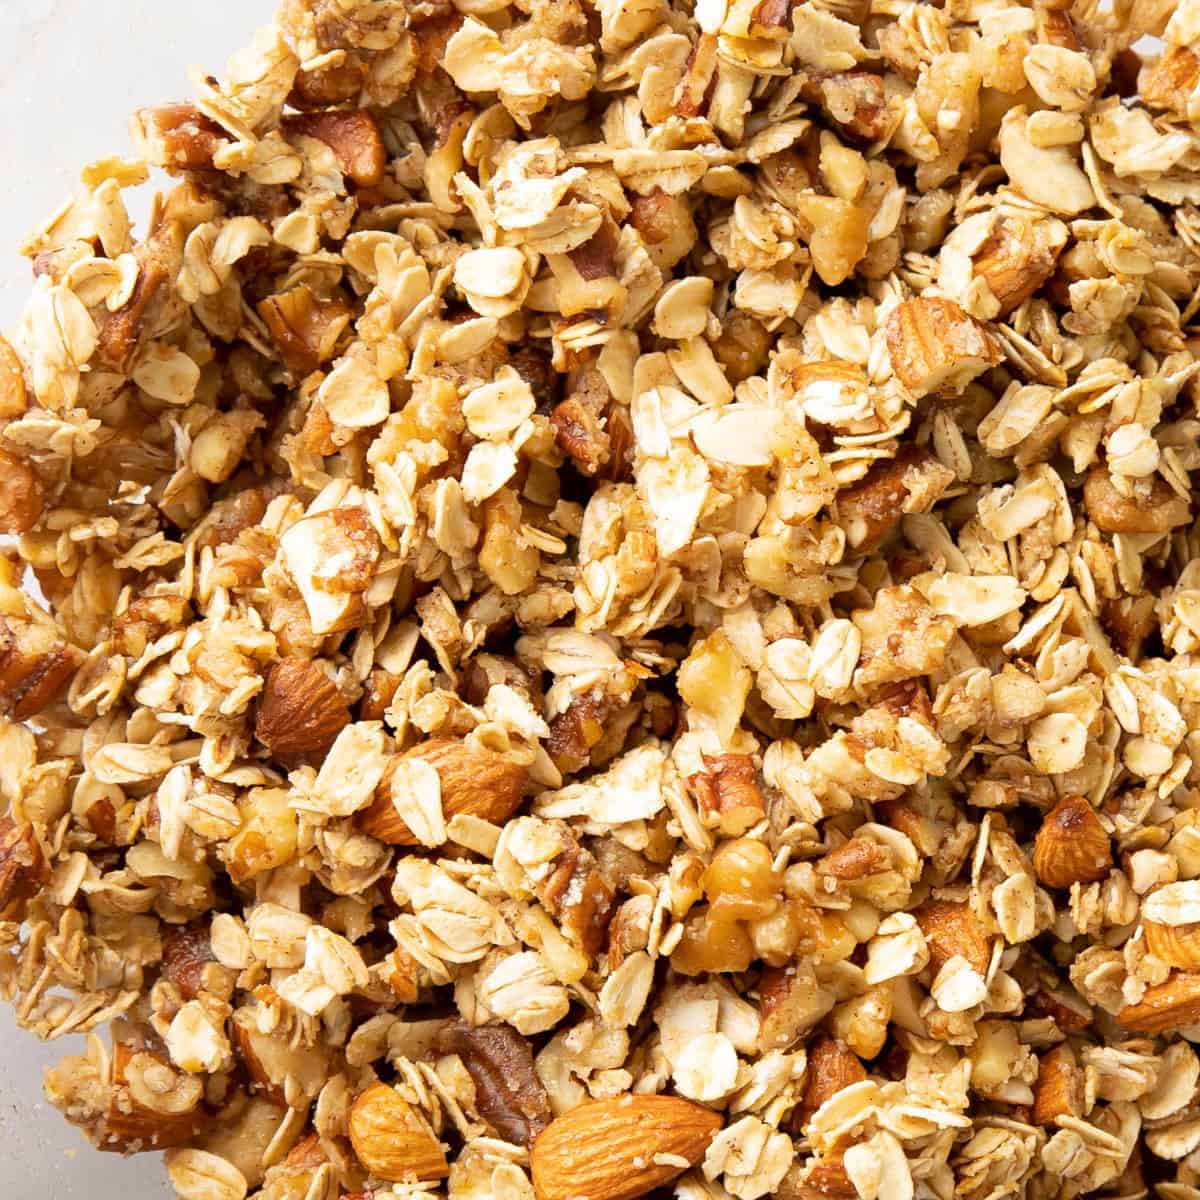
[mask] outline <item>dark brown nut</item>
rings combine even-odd
[[[124,305],[113,312],[104,311],[99,323],[97,352],[98,362],[112,370],[126,374],[141,337],[143,328],[147,324],[168,279],[168,271],[151,255],[141,254],[142,261],[132,293]]]
[[[0,715],[19,721],[35,716],[55,700],[84,659],[82,653],[63,639],[50,627],[24,618],[0,616]]]
[[[765,816],[765,801],[758,783],[758,775],[752,758],[745,754],[726,754],[714,756],[704,755],[705,771],[691,776],[688,781],[696,796],[702,820],[708,827],[719,829],[724,836],[739,837]]]
[[[1113,864],[1109,838],[1094,809],[1084,797],[1076,795],[1064,798],[1046,816],[1035,840],[1033,855],[1034,870],[1042,883],[1051,888],[1068,888],[1076,882],[1095,882],[1107,876]]]
[[[45,501],[45,490],[41,479],[33,465],[27,460],[0,447],[0,533],[21,534],[32,530],[42,515]]]
[[[342,61],[313,69],[301,69],[297,74],[288,102],[292,107],[302,110],[325,108],[355,101],[361,93],[367,74],[367,67],[360,56],[351,51],[345,54]]]
[[[579,843],[564,823],[561,827],[564,847],[535,886],[535,894],[549,912],[558,919],[568,939],[592,960],[604,944],[608,928],[616,903],[614,890],[598,868],[595,857]]]
[[[1064,988],[1043,987],[1036,990],[1029,998],[1026,1008],[1026,1015],[1030,1017],[1046,1017],[1052,1020],[1060,1032],[1066,1035],[1080,1032],[1093,1024],[1094,1017],[1090,1006],[1075,993]]]
[[[322,300],[305,284],[263,300],[258,304],[258,311],[272,335],[286,366],[297,375],[306,375],[333,357],[337,341],[350,322],[352,314],[347,306],[336,300]]]
[[[888,317],[885,329],[887,345],[894,373],[914,396],[961,394],[971,380],[1001,361],[1003,354],[999,341],[985,326],[952,301],[941,297],[922,296],[899,304]]]
[[[285,137],[309,136],[323,142],[331,149],[343,173],[360,187],[375,187],[382,181],[387,162],[387,152],[375,117],[367,109],[308,112],[284,117],[280,125]]]
[[[1116,489],[1107,470],[1097,466],[1089,474],[1084,486],[1084,504],[1088,515],[1100,530],[1109,533],[1162,533],[1190,522],[1192,517],[1190,502],[1181,497],[1161,478],[1155,477],[1148,488],[1135,486],[1134,495],[1127,497]]]
[[[930,968],[935,976],[953,956],[961,956],[981,975],[986,973],[991,959],[991,941],[982,924],[966,902],[930,900],[914,912],[914,916],[925,937],[930,953]]]
[[[212,168],[215,154],[229,138],[222,128],[204,114],[193,103],[177,103],[136,110],[131,120],[131,133],[146,160],[154,165],[172,172],[189,169]]]
[[[928,512],[954,480],[954,474],[929,453],[917,447],[904,447],[895,459],[881,461],[873,466],[861,480],[838,493],[837,502],[838,522],[846,532],[847,545],[856,553],[873,553],[899,523],[905,513]]]
[[[435,738],[411,748],[393,762],[420,758],[434,767],[440,779],[442,809],[446,818],[461,814],[474,815],[501,825],[519,806],[529,771],[491,751],[452,739]],[[375,793],[374,801],[358,818],[360,828],[373,837],[392,845],[419,845],[418,840],[401,817],[392,801],[391,785],[396,766],[390,763]]]
[[[529,1146],[554,1117],[546,1090],[535,1070],[530,1042],[506,1024],[494,1023],[478,1026],[460,1020],[448,1024],[439,1032],[436,1045],[439,1052],[459,1055],[471,1076],[476,1088],[476,1106],[480,1114],[507,1142]]]
[[[582,474],[589,477],[597,475],[610,458],[610,440],[602,425],[598,415],[576,398],[572,397],[565,400],[554,409],[550,419],[559,446],[571,459]]]
[[[306,754],[318,754],[327,750],[350,720],[349,707],[331,678],[314,663],[298,658],[285,658],[274,664],[267,678],[255,725],[255,736],[277,757],[289,757]]]
[[[32,828],[28,826],[18,826],[10,816],[4,814],[0,819],[0,918],[7,920],[19,920],[23,917],[26,903],[49,878],[50,868]]]
[[[212,951],[210,936],[210,921],[202,920],[185,926],[172,929],[164,936],[162,972],[164,978],[174,985],[185,1000],[195,999],[203,989],[205,968],[216,961]]]

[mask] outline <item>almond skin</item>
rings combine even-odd
[[[1076,795],[1064,798],[1047,814],[1035,840],[1032,863],[1039,880],[1048,887],[1064,889],[1078,882],[1095,882],[1106,877],[1113,864],[1109,838],[1093,808],[1084,797]]]
[[[339,733],[349,723],[349,708],[333,681],[313,663],[299,658],[283,658],[271,668],[261,700],[255,728],[256,737],[278,758],[327,751]]]
[[[960,395],[969,382],[985,370],[998,364],[1003,356],[999,342],[985,326],[952,301],[937,297],[921,296],[900,304],[890,315],[885,326],[886,340],[894,372],[907,389],[917,398],[930,394]]]
[[[528,773],[526,768],[512,763],[496,753],[448,739],[431,739],[407,751],[395,760],[419,758],[431,764],[439,774],[443,813],[447,820],[458,814],[474,815],[495,823],[502,823],[518,808]],[[416,846],[418,841],[396,810],[391,798],[392,767],[386,771],[377,789],[373,803],[362,814],[359,824],[362,831],[390,845]]]
[[[1170,926],[1148,921],[1144,924],[1146,948],[1157,958],[1175,967],[1192,968],[1200,967],[1200,923],[1191,923],[1179,926]]]
[[[1165,982],[1148,989],[1139,1003],[1125,1006],[1117,1014],[1116,1021],[1126,1028],[1152,1034],[1164,1032],[1200,1023],[1200,973],[1177,972]]]
[[[1040,1058],[1037,1081],[1034,1089],[1033,1124],[1051,1125],[1059,1116],[1082,1116],[1084,1100],[1084,1079],[1071,1048],[1064,1043],[1050,1050]]]
[[[935,975],[955,955],[962,956],[979,974],[985,974],[991,960],[991,943],[982,925],[966,903],[936,900],[930,900],[913,914],[926,939],[930,952],[930,967]]]
[[[723,1121],[717,1113],[677,1097],[628,1094],[619,1098],[583,1104],[554,1120],[535,1141],[531,1153],[532,1177],[537,1200],[574,1200],[580,1196],[593,1200],[634,1200],[680,1176],[685,1167],[654,1163],[657,1155],[672,1155],[686,1160],[690,1167],[700,1161]]]
[[[349,1118],[349,1134],[355,1153],[365,1168],[373,1175],[391,1182],[410,1180],[431,1181],[444,1178],[449,1171],[443,1148],[423,1116],[387,1084],[377,1083],[359,1095],[351,1107]]]

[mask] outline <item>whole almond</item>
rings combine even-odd
[[[387,1084],[377,1083],[359,1095],[351,1107],[349,1118],[349,1134],[356,1155],[365,1168],[373,1175],[390,1182],[438,1180],[445,1177],[449,1170],[443,1147],[424,1117]]]
[[[1117,1022],[1126,1028],[1146,1033],[1160,1033],[1200,1023],[1200,973],[1177,972],[1164,983],[1149,988],[1138,1003],[1125,1006],[1116,1015]]]
[[[349,708],[333,681],[315,663],[297,658],[283,658],[272,667],[261,699],[255,730],[256,737],[277,757],[287,757],[309,753],[319,753],[328,749],[349,721]]]
[[[496,753],[461,741],[440,738],[430,740],[412,748],[393,761],[418,758],[430,763],[439,775],[443,815],[447,820],[459,814],[476,816],[495,823],[503,823],[518,808],[528,773],[527,768],[513,763]],[[376,791],[373,803],[361,814],[359,826],[367,834],[391,845],[419,845],[418,840],[401,817],[391,799],[391,784],[395,766],[390,764]]]
[[[657,1162],[663,1156],[685,1161],[689,1168],[700,1161],[723,1121],[718,1113],[677,1097],[627,1094],[622,1097],[582,1104],[552,1122],[535,1140],[531,1154],[532,1177],[537,1200],[632,1200],[672,1181],[687,1168],[677,1161]]]
[[[1046,816],[1035,840],[1033,855],[1033,866],[1039,880],[1050,888],[1068,888],[1076,882],[1095,882],[1106,877],[1113,863],[1109,838],[1094,809],[1084,797],[1076,795],[1064,798]]]

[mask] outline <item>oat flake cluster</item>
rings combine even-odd
[[[90,164],[79,194],[26,242],[35,280],[24,318],[0,348],[0,774],[0,988],[40,1038],[87,1032],[86,1050],[47,1073],[47,1095],[101,1150],[161,1150],[183,1200],[761,1200],[1200,1198],[1200,779],[1200,548],[1192,473],[1200,466],[1200,0],[945,0],[290,0],[220,78],[197,74],[194,100],[136,113],[137,156]],[[121,196],[155,167],[174,177],[136,240]]]

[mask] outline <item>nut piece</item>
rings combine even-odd
[[[553,1115],[546,1090],[535,1070],[530,1042],[508,1025],[497,1022],[476,1027],[460,1019],[447,1025],[437,1034],[436,1048],[440,1053],[459,1054],[475,1085],[477,1111],[507,1142],[528,1146],[550,1123]]]
[[[35,526],[43,511],[45,490],[41,479],[32,465],[22,457],[0,449],[0,533],[13,534],[26,533]]]
[[[1065,1043],[1051,1049],[1039,1059],[1038,1075],[1034,1091],[1033,1123],[1040,1125],[1052,1124],[1060,1116],[1081,1117],[1084,1109],[1084,1077],[1071,1048]]]
[[[615,905],[615,892],[599,869],[594,855],[580,844],[566,824],[557,824],[562,848],[535,885],[535,893],[547,910],[560,922],[567,937],[591,959],[596,955],[605,941],[607,930]]]
[[[1168,48],[1161,58],[1143,68],[1138,77],[1138,91],[1144,103],[1150,107],[1168,110],[1182,117],[1188,117],[1189,102],[1200,79],[1200,57],[1187,47],[1175,45]]]
[[[1158,477],[1154,478],[1147,491],[1136,490],[1133,496],[1124,495],[1116,489],[1107,470],[1097,466],[1089,474],[1084,486],[1083,498],[1088,515],[1098,528],[1107,533],[1161,533],[1191,521],[1191,508],[1188,502],[1176,494],[1165,481]]]
[[[302,113],[285,117],[281,122],[281,129],[285,137],[308,136],[323,142],[330,147],[343,173],[360,187],[375,187],[382,181],[387,161],[387,153],[375,118],[369,111],[360,109]]]
[[[7,920],[20,920],[24,914],[24,902],[31,898],[49,877],[50,870],[40,845],[31,827],[17,825],[9,815],[0,816],[0,918]]]
[[[708,827],[718,829],[723,836],[739,837],[765,816],[765,802],[757,781],[757,773],[751,756],[744,754],[725,754],[715,756],[703,755],[705,771],[691,776],[688,781],[696,795],[702,819]]]
[[[793,1116],[792,1128],[799,1132],[819,1107],[843,1089],[866,1079],[867,1073],[860,1059],[841,1042],[826,1036],[821,1036],[811,1043],[808,1050],[807,1072],[803,1096]]]
[[[435,738],[414,747],[390,763],[377,789],[373,803],[362,815],[359,822],[360,828],[371,836],[392,845],[416,846],[420,843],[399,814],[391,799],[391,785],[396,761],[420,759],[434,766],[440,779],[442,808],[446,820],[458,814],[476,816],[498,824],[503,823],[518,808],[528,773],[527,768],[513,763],[494,752],[451,739]]]
[[[313,663],[299,658],[283,658],[272,667],[261,699],[254,734],[277,758],[323,752],[329,748],[350,719],[348,705],[331,679]]]
[[[1194,1025],[1200,1022],[1200,973],[1177,972],[1165,982],[1148,989],[1140,1002],[1125,1006],[1116,1015],[1117,1022],[1124,1027],[1146,1033],[1155,1034]]]
[[[917,398],[931,394],[958,395],[978,375],[999,363],[1003,357],[1000,344],[985,326],[952,301],[943,298],[922,296],[900,304],[888,317],[885,333],[893,370],[907,389]]]
[[[952,957],[961,955],[981,976],[987,972],[991,957],[991,942],[983,926],[967,903],[937,900],[930,900],[913,914],[926,940],[930,953],[930,969],[935,976]]]
[[[56,634],[51,627],[24,618],[0,616],[0,715],[19,721],[33,717],[54,701],[83,660],[82,653]]]
[[[1200,922],[1174,926],[1145,921],[1144,928],[1146,949],[1156,957],[1172,966],[1187,968],[1200,967]]]
[[[27,410],[27,394],[22,363],[10,343],[0,335],[0,418],[5,420],[18,417]]]
[[[1106,877],[1113,864],[1109,838],[1093,808],[1084,797],[1076,795],[1064,798],[1046,816],[1035,840],[1033,855],[1033,866],[1040,881],[1048,887],[1067,888],[1077,882],[1095,882]]]
[[[632,1200],[666,1184],[700,1161],[723,1119],[716,1113],[675,1096],[631,1095],[582,1104],[554,1120],[536,1140],[531,1151],[532,1177],[537,1200]],[[667,1155],[672,1161],[659,1161]]]
[[[185,1000],[194,1000],[203,989],[204,968],[216,961],[211,946],[209,921],[199,921],[187,926],[174,928],[164,937],[162,971],[163,977],[174,985]]]
[[[298,375],[307,375],[333,356],[338,338],[350,322],[352,312],[337,300],[322,300],[305,284],[260,301],[257,310],[271,332],[286,366]]]
[[[892,459],[879,462],[858,482],[839,492],[837,498],[838,522],[845,531],[848,547],[860,554],[872,553],[899,523],[904,514],[929,511],[954,480],[954,473],[927,452],[916,446],[906,446]]]
[[[149,163],[172,172],[187,169],[212,168],[214,156],[228,137],[222,128],[204,114],[193,103],[176,103],[135,111],[130,122],[131,134],[142,155]]]
[[[390,1182],[440,1180],[450,1173],[444,1150],[425,1118],[386,1083],[377,1083],[359,1095],[352,1105],[349,1116],[349,1136],[358,1159],[371,1174]]]
[[[1068,241],[1069,231],[1065,224],[1055,218],[1033,222],[1004,216],[996,222],[991,234],[974,255],[973,262],[975,274],[984,278],[1000,306],[999,316],[1007,315],[1037,291],[1054,271],[1059,256]]]

